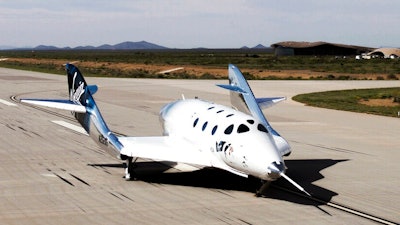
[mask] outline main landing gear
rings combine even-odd
[[[130,181],[128,180],[133,180],[135,179],[134,175],[134,171],[133,170],[135,166],[134,165],[137,159],[136,157],[135,159],[132,157],[127,157],[125,161],[126,161],[125,174],[124,178],[126,179],[124,180]]]

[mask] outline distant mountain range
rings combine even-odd
[[[105,44],[96,47],[94,46],[80,46],[72,48],[70,47],[60,47],[45,45],[40,45],[32,48],[28,47],[19,48],[15,47],[7,46],[0,46],[0,50],[10,49],[33,50],[152,50],[152,49],[156,50],[171,49],[169,48],[155,44],[144,41],[136,42],[135,42],[128,41],[113,45]],[[246,46],[241,47],[240,49],[270,49],[270,47],[267,47],[263,45],[260,44],[256,46],[251,48],[250,48]],[[201,48],[204,49],[208,49],[206,48]]]
[[[94,46],[80,46],[73,48],[69,47],[59,48],[54,46],[40,45],[31,49],[35,50],[87,50],[133,50],[154,49],[169,49],[166,47],[162,46],[151,43],[145,41],[135,42],[126,41],[118,44],[113,45],[105,44],[96,47]]]
[[[271,47],[267,47],[261,44],[259,44],[255,46],[251,48],[250,48],[246,46],[241,47],[241,49],[268,49]]]

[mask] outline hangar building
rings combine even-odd
[[[326,55],[343,56],[358,55],[362,53],[366,53],[372,51],[374,48],[350,45],[338,44],[319,41],[320,42],[303,42],[287,41],[285,42],[281,42],[270,45],[274,50],[276,56],[304,55]]]
[[[375,50],[367,54],[374,57],[375,56],[382,58],[399,58],[400,56],[400,49],[398,48],[378,48],[380,49],[375,49]]]

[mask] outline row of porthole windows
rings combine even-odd
[[[250,131],[250,129],[247,125],[243,124],[240,124],[237,129],[237,133],[244,133]],[[228,135],[232,133],[234,129],[234,124],[230,124],[224,131],[224,134]],[[263,124],[258,124],[257,127],[258,130],[262,132],[268,133],[268,131]],[[218,126],[219,125],[215,125],[212,130],[211,133],[213,135],[216,133]],[[202,131],[205,131],[206,127],[207,129],[208,122],[207,120],[202,126]],[[193,126],[194,128],[198,124],[199,118],[197,118],[194,121]],[[254,120],[247,120],[248,123],[253,124],[254,124]]]
[[[205,131],[205,129],[206,129],[208,125],[208,121],[204,122],[201,129],[203,130],[201,131]],[[216,133],[218,126],[219,125],[215,125],[212,130],[211,133],[213,135]],[[197,123],[198,125],[199,119],[200,118],[197,118],[194,120],[193,127],[196,127]]]
[[[220,110],[219,110],[215,113],[218,113],[216,114],[221,113],[225,111],[222,109]],[[226,117],[230,117],[234,115],[235,114],[230,114],[226,115]],[[213,109],[216,107],[212,106],[207,109],[209,110]]]
[[[249,131],[250,129],[247,125],[243,124],[240,124],[237,129],[237,132],[240,133],[244,133]],[[224,131],[225,132],[223,133],[228,135],[232,133],[234,129],[234,124],[230,124]],[[258,124],[257,127],[258,130],[262,132],[268,133],[268,132],[267,128],[263,125],[262,124]],[[216,133],[218,126],[219,125],[215,125],[212,130],[211,133],[213,135]],[[207,120],[202,126],[202,131],[205,131],[206,127],[207,129],[208,122]],[[194,120],[193,127],[197,127],[196,126],[199,121],[199,118],[197,118]],[[251,125],[254,124],[254,120],[250,119],[246,121]],[[221,113],[225,111],[222,109],[220,110],[219,110],[215,113]],[[216,107],[212,106],[207,109],[209,110],[213,109]],[[230,117],[234,115],[235,114],[229,114],[225,117]]]
[[[218,126],[219,125],[215,125],[212,130],[211,133],[213,136],[217,130]],[[208,121],[206,121],[202,126],[202,130],[203,132],[206,128],[208,124]],[[196,118],[193,124],[193,127],[197,127],[196,126],[199,120],[199,118]]]

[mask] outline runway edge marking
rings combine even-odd
[[[89,135],[87,133],[82,127],[78,126],[75,125],[61,120],[52,120],[51,122],[55,123],[56,124],[72,130],[85,135]]]
[[[2,99],[0,99],[0,103],[10,106],[18,106],[15,104]]]

